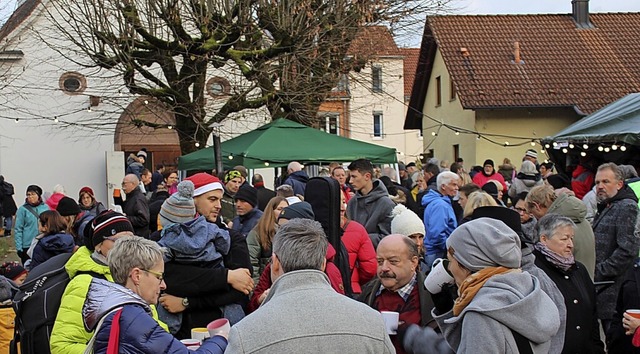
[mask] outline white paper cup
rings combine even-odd
[[[179,341],[188,347],[193,346],[199,346],[201,343],[202,342],[198,339],[190,338],[192,339],[183,339]]]
[[[208,330],[204,327],[198,327],[196,328],[192,328],[191,333],[191,337],[198,340],[202,341],[210,337]]]
[[[439,258],[434,261],[434,262],[431,270],[425,280],[424,285],[430,293],[435,294],[441,292],[443,285],[448,284],[453,284],[454,280],[453,276],[449,273],[448,269],[448,260]]]
[[[381,314],[383,318],[387,332],[387,334],[393,335],[397,334],[397,330],[399,322],[399,314],[398,312],[388,311],[381,311]]]
[[[207,325],[207,329],[210,336],[212,337],[221,333],[228,333],[230,330],[230,323],[228,319],[224,318],[220,318],[211,322]]]

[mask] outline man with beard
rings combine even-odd
[[[377,249],[377,277],[366,284],[358,300],[367,304],[378,311],[393,311],[399,313],[399,322],[398,333],[402,333],[412,324],[416,324],[422,327],[429,325],[435,328],[431,312],[434,306],[431,296],[424,287],[425,273],[416,271],[419,261],[419,250],[415,242],[406,236],[398,234],[385,236],[380,242]],[[398,353],[405,353],[400,335],[392,335],[391,340]]]
[[[593,224],[596,246],[596,253],[595,282],[613,281],[613,284],[607,285],[597,295],[597,306],[598,316],[606,334],[610,326],[615,309],[617,295],[627,270],[631,268],[640,248],[640,238],[635,234],[638,211],[638,200],[634,193],[624,182],[624,178],[621,171],[615,163],[606,163],[599,166],[595,177],[597,205],[597,213],[594,219]]]
[[[494,163],[492,159],[487,159],[484,163],[482,172],[474,175],[472,181],[480,187],[484,186],[489,180],[494,180],[500,183],[503,187],[503,191],[508,189],[505,182],[504,178],[501,174],[496,172],[494,168]]]

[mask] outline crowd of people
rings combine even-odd
[[[215,174],[200,172],[179,181],[177,173],[159,164],[154,172],[144,168],[146,150],[131,155],[121,189],[114,191],[113,202],[123,213],[106,209],[87,185],[73,200],[59,184],[46,199],[40,186],[29,185],[24,202],[3,225],[13,235],[21,264],[5,264],[0,271],[16,287],[34,267],[46,267],[47,260],[59,254],[71,254],[65,268],[70,277],[50,337],[51,353],[84,353],[89,342],[96,353],[112,350],[114,333],[121,353],[185,352],[193,328],[206,327],[212,320],[227,318],[232,329],[203,341],[195,353],[223,353],[298,352],[310,346],[324,352],[415,353],[605,353],[640,353],[640,321],[626,311],[640,308],[638,201],[640,179],[632,166],[605,163],[595,166],[583,158],[570,179],[555,173],[553,163],[538,163],[536,150],[527,150],[519,167],[507,159],[496,169],[492,159],[467,171],[461,159],[450,165],[431,159],[423,165],[398,163],[398,172],[391,167],[378,168],[366,159],[328,165],[327,178],[339,192],[335,204],[340,243],[332,245],[322,218],[327,213],[305,197],[310,178],[301,164],[293,160],[273,191],[265,187],[263,177],[240,166]],[[0,176],[0,197],[11,213],[7,196],[13,196],[13,187]],[[398,313],[393,332],[380,313]],[[346,267],[337,261],[344,254]]]

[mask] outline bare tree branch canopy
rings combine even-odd
[[[424,21],[425,14],[443,10],[449,1],[422,0],[224,0],[52,0],[47,6],[46,14],[57,30],[73,46],[59,52],[75,62],[88,67],[98,67],[119,73],[130,94],[154,97],[172,110],[175,115],[183,154],[194,150],[194,139],[203,146],[211,131],[210,124],[221,122],[232,114],[248,109],[266,107],[273,118],[285,117],[306,124],[313,124],[319,106],[339,80],[341,74],[362,66],[368,60],[346,60],[350,44],[361,26],[384,23],[393,30],[411,29],[414,24]],[[213,70],[222,70],[230,76],[237,75],[226,100],[213,111],[206,110],[207,80]],[[134,124],[149,125],[149,122],[138,121]]]

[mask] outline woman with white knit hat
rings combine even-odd
[[[417,244],[420,257],[419,265],[420,271],[425,272],[430,269],[430,265],[426,264],[424,259],[425,251],[424,239],[425,235],[425,227],[423,222],[418,215],[401,204],[397,204],[391,212],[392,217],[391,226],[391,234],[401,234],[410,238]]]

